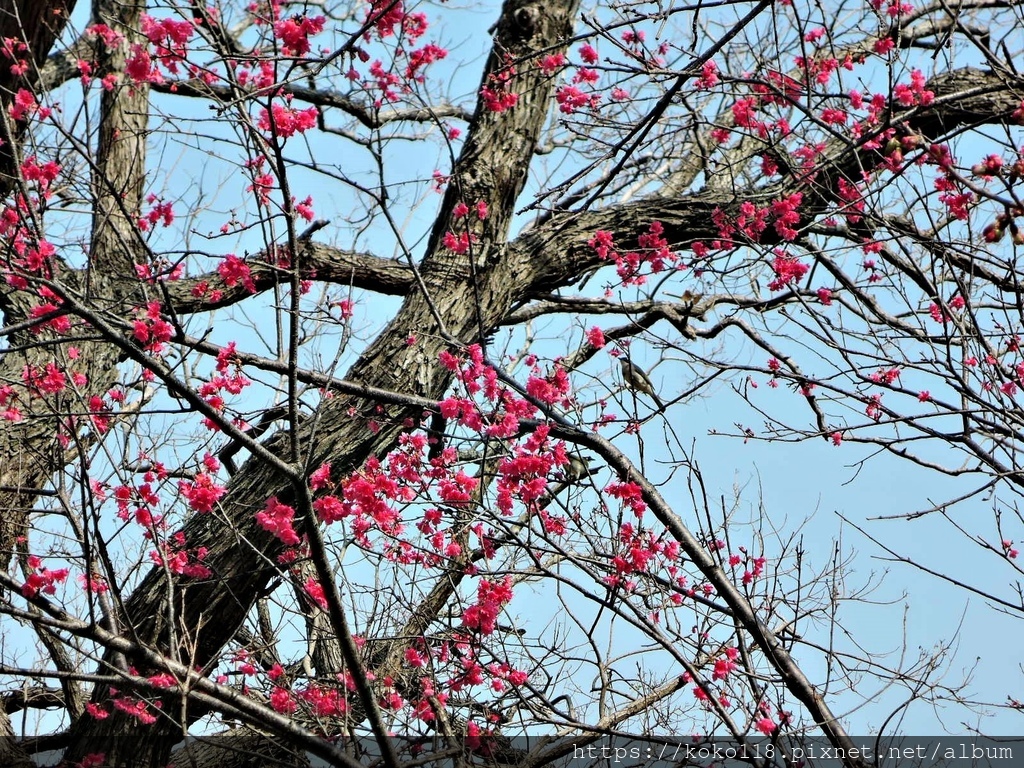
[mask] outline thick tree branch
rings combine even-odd
[[[274,84],[274,91],[289,95],[300,101],[325,109],[336,109],[358,120],[364,127],[374,130],[395,122],[433,123],[443,120],[456,119],[469,122],[473,116],[462,108],[452,105],[432,105],[428,107],[399,109],[380,111],[334,90],[303,86],[296,83]],[[171,80],[153,85],[153,91],[191,97],[211,99],[225,103],[233,102],[237,97],[236,91],[226,86],[206,83],[199,79]]]
[[[437,363],[440,352],[478,339],[506,313],[521,289],[513,274],[524,266],[509,259],[504,241],[525,176],[549,108],[553,82],[538,70],[528,68],[506,82],[519,96],[517,108],[499,113],[481,108],[469,132],[420,271],[426,291],[410,294],[395,318],[344,378],[437,399],[442,395],[452,375]],[[275,494],[285,503],[297,501],[291,483],[259,461],[249,460],[232,479],[228,495],[221,501],[225,516],[203,515],[191,519],[184,531],[190,546],[208,546],[205,564],[219,576],[218,580],[174,584],[176,609],[166,604],[168,590],[162,569],[152,570],[125,605],[140,640],[167,648],[170,624],[180,628],[200,666],[213,659],[239,626],[259,594],[278,569],[274,561],[282,546],[276,538],[255,524],[254,515]],[[297,433],[311,469],[332,461],[332,474],[339,479],[359,466],[367,457],[386,451],[421,411],[389,406],[381,413],[372,401],[337,396],[324,404],[315,418],[300,426]],[[525,58],[535,52],[564,50],[577,5],[573,0],[552,3],[509,1],[503,9],[484,82],[505,69],[507,61]],[[474,227],[478,243],[467,256],[450,251],[442,245],[444,233],[452,227],[451,212],[460,201],[486,201],[490,214]],[[118,761],[125,749],[138,750],[138,745],[125,740],[114,718],[79,729],[69,756],[99,750]],[[146,735],[156,764],[167,759],[174,735]],[[288,456],[291,436],[284,431],[267,440],[267,449]],[[370,431],[366,421],[371,415],[380,428]],[[416,344],[409,344],[410,332],[416,332]]]
[[[413,269],[396,259],[383,259],[369,254],[347,251],[309,240],[304,240],[300,257],[304,276],[308,279],[366,290],[384,295],[405,295],[413,283]],[[176,312],[183,314],[207,311],[236,303],[253,294],[242,282],[234,282],[229,286],[217,271],[185,279],[164,283],[170,304]],[[288,272],[275,267],[261,253],[247,260],[256,291],[262,291],[287,282]]]
[[[76,0],[11,0],[0,5],[0,40],[10,40],[16,59],[12,61],[3,56],[4,62],[0,69],[0,110],[6,124],[9,108],[18,90],[24,88],[35,90],[33,85],[53,46],[62,33],[76,4]],[[4,144],[0,146],[0,196],[6,196],[15,186],[18,173],[15,164],[18,148],[24,135],[25,122],[18,121],[11,136],[0,130]],[[22,72],[15,68],[20,61],[29,65]]]
[[[879,167],[883,155],[835,133],[813,176],[789,170],[781,182],[741,191],[720,185],[705,194],[660,194],[604,208],[553,214],[509,243],[511,219],[552,103],[553,79],[534,64],[540,57],[564,52],[577,8],[576,0],[507,0],[482,84],[517,96],[514,108],[495,111],[481,100],[449,182],[421,264],[416,267],[290,237],[298,268],[282,271],[256,257],[250,261],[256,291],[288,283],[292,289],[291,323],[299,323],[297,279],[309,278],[405,298],[401,310],[340,382],[298,369],[298,344],[290,345],[290,363],[247,359],[290,379],[292,412],[289,427],[252,449],[253,457],[235,474],[216,512],[189,518],[183,532],[191,547],[206,547],[213,579],[168,578],[167,569],[153,569],[126,602],[127,626],[93,627],[93,636],[120,654],[128,647],[153,665],[213,663],[281,568],[276,561],[284,546],[253,519],[273,495],[300,510],[322,581],[330,576],[302,475],[330,461],[334,483],[394,445],[400,434],[421,423],[425,409],[442,397],[453,378],[438,356],[485,339],[499,325],[526,321],[545,311],[624,312],[640,315],[632,327],[617,330],[623,337],[666,320],[686,338],[711,337],[737,326],[758,342],[755,331],[734,316],[695,330],[690,322],[729,308],[763,311],[808,298],[802,290],[787,291],[766,300],[723,292],[676,303],[653,301],[621,306],[554,295],[584,274],[605,265],[587,243],[598,229],[612,231],[620,248],[632,248],[654,220],[661,223],[671,245],[680,250],[720,236],[712,215],[717,208],[732,217],[746,200],[762,205],[801,192],[800,229],[839,209],[838,184]],[[53,350],[76,342],[89,383],[101,392],[116,381],[118,351],[133,356],[123,339],[144,288],[131,279],[141,244],[136,224],[144,181],[148,105],[145,85],[123,86],[103,95],[89,270],[67,276],[77,300],[99,302],[100,310],[68,302],[109,338],[39,343],[28,334],[33,297],[15,293],[4,307],[13,345],[2,361],[4,379],[17,382],[22,368],[55,359]],[[928,86],[938,95],[932,106],[896,112],[889,123],[927,142],[941,142],[965,126],[1005,123],[1021,102],[1024,83],[1014,76],[963,68],[935,77]],[[0,423],[0,551],[11,553],[40,487],[66,458],[54,436],[62,414],[29,412],[24,424]],[[836,744],[848,744],[828,707],[725,572],[650,486],[644,485],[648,503],[723,597],[784,681]],[[101,750],[112,763],[165,764],[184,724],[168,721],[146,732],[127,732],[130,719],[117,713],[105,722],[82,719],[73,728],[68,760]],[[456,108],[398,110],[379,114],[337,92],[290,84],[284,88],[299,101],[345,112],[372,130],[394,121],[431,121],[443,116],[470,118]],[[202,312],[239,301],[251,294],[243,285],[227,286],[217,272],[160,285],[173,313]],[[320,381],[338,385],[307,420],[296,418],[296,381]],[[137,41],[141,0],[105,3],[106,18]],[[419,635],[438,606],[451,599],[459,578],[439,583],[406,628]],[[389,674],[400,667],[404,638],[378,638],[370,664],[381,662]],[[853,316],[905,331],[911,327],[866,296]],[[313,635],[350,634],[333,584],[327,584],[333,622],[313,622]],[[232,102],[237,94],[188,82],[159,86],[185,95]],[[43,86],[69,76],[70,58],[57,56],[44,67]],[[1003,290],[1016,289],[1016,279],[978,268],[971,273]],[[638,478],[639,471],[595,441],[623,477]],[[331,647],[317,660],[318,673],[340,666],[340,647]],[[973,265],[971,255],[941,251],[942,259],[963,270]],[[771,227],[757,243],[736,243],[766,248],[782,243]],[[920,291],[932,292],[929,275],[905,270]],[[113,53],[106,67],[117,72],[124,67],[125,49]],[[856,288],[838,267],[831,271],[847,294]],[[221,294],[215,299],[194,296],[202,285]],[[373,691],[364,690],[364,709],[374,711]],[[454,213],[481,204],[488,215]],[[465,236],[466,248],[451,249],[452,236]],[[0,763],[10,741],[0,731]],[[908,238],[928,240],[928,232],[907,231]],[[918,28],[916,34],[934,34],[942,25]],[[820,430],[825,423],[823,412],[812,402]],[[350,647],[345,667],[360,666]],[[674,102],[668,97],[658,102],[667,115]],[[453,720],[438,725],[456,737]],[[895,254],[883,254],[893,266],[901,263]],[[195,349],[209,353],[213,345],[195,344]],[[249,742],[225,737],[230,747]],[[97,685],[96,701],[108,693]],[[288,198],[282,166],[281,190]]]
[[[859,149],[844,139],[833,140],[812,183],[801,174],[753,191],[700,193],[667,197],[655,195],[631,202],[599,209],[559,213],[521,234],[511,246],[520,252],[518,258],[541,264],[532,271],[531,295],[552,291],[591,269],[605,264],[587,243],[599,229],[613,233],[619,250],[636,249],[639,238],[655,220],[665,226],[664,236],[674,248],[682,250],[699,241],[710,241],[721,236],[711,214],[718,208],[734,218],[742,202],[750,201],[761,206],[797,192],[802,192],[801,227],[827,212],[836,203],[838,179],[859,179],[864,171],[870,171],[884,159],[880,151]],[[964,126],[996,125],[1005,123],[1024,99],[1024,79],[972,68],[962,68],[936,77],[926,85],[937,95],[931,107],[910,109],[893,116],[891,122],[937,143]],[[781,241],[774,229],[768,228],[758,244],[771,247]]]

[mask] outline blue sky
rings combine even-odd
[[[972,680],[967,694],[977,701],[1002,703],[1007,695],[1024,698],[1021,664],[1015,641],[1021,619],[999,613],[980,599],[905,564],[889,562],[881,549],[842,519],[846,518],[907,557],[989,588],[1017,577],[999,559],[972,546],[936,513],[914,520],[876,518],[903,515],[958,496],[973,487],[970,480],[951,479],[850,442],[836,448],[822,439],[794,444],[770,443],[724,436],[738,423],[760,430],[761,418],[724,382],[673,411],[670,438],[657,418],[645,425],[646,461],[652,479],[667,477],[682,448],[700,467],[712,497],[732,506],[736,488],[740,489],[732,532],[738,540],[766,530],[764,553],[770,560],[797,536],[802,537],[809,564],[824,568],[833,558],[833,542],[839,540],[847,585],[877,584],[864,601],[843,606],[838,624],[870,655],[897,663],[950,643],[948,678],[950,686],[969,673]],[[206,106],[162,96],[156,103],[185,118],[181,126],[163,123],[166,152],[155,159],[154,188],[189,204],[189,192],[211,189],[209,209],[195,218],[191,235],[175,230],[155,235],[160,246],[181,247],[188,236],[191,246],[217,253],[255,251],[261,246],[253,235],[207,240],[201,236],[216,231],[234,205],[244,209],[246,181],[233,166],[206,154],[220,129],[207,122]],[[393,201],[404,241],[418,255],[440,198],[429,189],[433,169],[447,170],[446,148],[435,129],[428,142],[397,140],[384,147]],[[438,35],[452,54],[433,69],[430,82],[455,102],[470,105],[495,12],[460,8]],[[365,199],[356,201],[316,176],[299,171],[295,179],[313,195],[318,215],[332,220],[322,237],[343,247],[371,248],[382,257],[401,253],[393,233],[378,220],[365,229],[360,228]],[[981,721],[970,711],[948,706],[940,710],[919,701],[910,705],[897,728],[907,734],[930,734],[979,726],[991,733],[1019,732],[1019,712],[985,710]],[[852,733],[872,733],[907,699],[906,690],[897,687],[873,697],[867,685],[838,697],[835,709],[847,715]],[[256,330],[268,330],[273,312],[269,296],[248,310],[232,309],[192,321],[197,335],[212,327],[214,341],[255,342]],[[554,358],[582,343],[582,328],[596,324],[607,328],[624,322],[623,318],[579,318],[570,323],[563,315],[532,326],[533,352]],[[326,160],[349,178],[372,185],[374,166],[369,157],[331,139],[311,138],[308,146],[289,145],[296,158]],[[351,346],[343,353],[340,372],[390,316],[394,300],[357,301]],[[751,400],[798,424],[809,420],[801,398],[785,387],[770,390],[762,376]],[[614,361],[602,352],[576,375],[585,397],[618,393]],[[693,383],[680,377],[684,366],[662,364],[650,374],[664,395],[682,391]],[[992,502],[977,496],[949,510],[951,517],[973,523],[992,515]],[[662,490],[684,519],[694,513],[680,472]],[[547,621],[543,601],[520,600],[509,608],[526,623]],[[657,356],[638,341],[634,358],[649,368]],[[598,295],[611,272],[596,275],[585,290]],[[324,359],[333,357],[336,338],[318,340]],[[540,162],[530,188],[540,188],[548,181]],[[821,665],[808,653],[808,673],[813,680]],[[568,176],[578,158],[565,160],[558,177]],[[737,345],[736,358],[753,363],[754,355]],[[621,414],[633,406],[627,397],[614,410]],[[197,140],[189,129],[211,131]],[[239,333],[234,322],[247,322],[250,328]],[[554,169],[561,164],[557,153],[548,159]]]

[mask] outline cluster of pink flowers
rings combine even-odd
[[[899,379],[901,372],[899,368],[895,367],[883,368],[872,373],[869,378],[874,382],[886,385],[892,385],[895,381]]]
[[[204,465],[208,471],[197,473],[191,481],[179,481],[179,491],[186,500],[190,509],[200,513],[208,513],[212,511],[214,505],[226,492],[226,488],[218,483],[212,473],[219,470],[219,463],[216,458],[207,453],[204,458]]]
[[[452,218],[456,220],[466,217],[470,213],[470,208],[465,202],[459,202],[454,207],[452,211]],[[489,209],[485,200],[479,200],[474,204],[474,209],[477,219],[484,220],[488,217]]]
[[[498,616],[503,608],[513,598],[511,577],[507,576],[500,582],[487,579],[480,579],[477,590],[477,602],[465,609],[462,618],[463,625],[468,629],[476,631],[483,635],[490,635],[495,631]]]
[[[774,259],[771,266],[775,276],[768,284],[769,289],[774,291],[782,289],[800,281],[809,270],[809,266],[781,250],[776,250]]]
[[[38,187],[44,198],[48,198],[49,187],[60,173],[61,167],[57,162],[51,160],[40,164],[36,155],[30,155],[21,160],[21,172],[25,181],[35,183]]]
[[[447,57],[448,50],[434,43],[428,43],[418,47],[414,47],[428,29],[427,16],[422,13],[409,13],[403,3],[390,0],[370,0],[366,21],[368,28],[363,37],[368,42],[375,38],[381,44],[394,37],[395,42],[389,53],[390,64],[378,58],[373,61],[370,67],[370,77],[362,80],[363,86],[369,91],[377,90],[381,94],[373,99],[378,108],[385,102],[397,102],[403,93],[412,93],[415,84],[425,82],[425,69],[430,65]],[[370,53],[362,48],[356,48],[355,53],[360,62],[370,61]],[[361,82],[360,72],[353,66],[347,76],[354,82]],[[404,67],[399,63],[404,59]]]
[[[623,578],[633,574],[650,572],[659,564],[669,567],[669,573],[680,587],[685,586],[685,579],[679,581],[681,574],[675,566],[680,554],[680,547],[677,541],[671,539],[666,541],[652,531],[639,529],[630,522],[625,522],[620,525],[618,540],[619,552],[611,558],[616,573],[605,578],[605,582],[612,585],[621,584],[630,589],[632,582],[624,582]]]
[[[166,568],[172,573],[198,579],[206,579],[212,577],[212,571],[202,563],[209,551],[207,547],[198,547],[191,553],[187,550],[185,534],[179,530],[168,541],[160,542],[159,549],[155,549],[150,552],[150,559],[155,565]]]
[[[238,395],[251,384],[250,380],[241,373],[241,369],[234,356],[236,343],[232,341],[218,353],[216,368],[216,373],[198,388],[197,393],[209,405],[219,412],[224,410],[226,403],[223,393]],[[204,418],[203,422],[206,427],[213,431],[217,431],[221,428],[218,422],[210,418]],[[236,420],[236,427],[245,428],[245,424],[240,420]],[[229,366],[234,366],[233,370],[229,372]]]
[[[282,54],[286,56],[301,57],[309,53],[311,47],[309,39],[321,33],[324,27],[325,19],[322,15],[314,17],[303,15],[280,19],[273,24],[274,37],[279,41]]]
[[[357,541],[369,545],[368,532],[374,527],[390,536],[398,536],[403,530],[400,513],[391,505],[396,501],[410,501],[415,495],[414,488],[404,484],[384,468],[376,457],[371,457],[360,471],[354,473],[342,482],[337,495],[325,495],[314,502],[314,508],[321,520],[329,523],[353,516],[352,529]]]
[[[314,684],[310,684],[298,692],[298,697],[307,704],[314,715],[321,718],[332,717],[339,717],[345,714],[348,708],[345,691],[337,687],[331,687]]]
[[[262,207],[269,206],[272,193],[277,186],[276,178],[273,173],[265,170],[265,159],[262,155],[246,163],[247,168],[251,174],[252,182],[245,190],[253,193],[257,204]]]
[[[469,252],[471,243],[476,242],[477,238],[474,234],[464,231],[457,234],[451,231],[447,231],[443,236],[442,241],[444,247],[456,254],[463,255]]]
[[[143,315],[133,322],[133,336],[146,350],[155,354],[159,354],[164,350],[165,344],[174,336],[174,330],[172,325],[162,317],[161,312],[162,308],[160,302],[150,302],[147,306]]]
[[[275,102],[269,111],[265,109],[261,111],[257,123],[259,129],[269,135],[284,139],[290,138],[297,133],[302,133],[316,126],[318,114],[316,107],[312,107],[302,110],[293,108],[286,104],[279,102]]]
[[[726,680],[732,672],[736,670],[738,665],[736,661],[739,657],[739,649],[735,647],[729,647],[725,649],[724,656],[715,660],[712,676],[712,680],[722,681]]]
[[[527,381],[526,391],[532,397],[546,404],[552,405],[557,404],[568,406],[571,392],[571,383],[568,374],[561,365],[555,364],[552,370],[545,376],[540,376],[536,370],[530,375]]]
[[[281,503],[275,495],[267,500],[264,510],[256,513],[255,518],[260,527],[272,534],[287,546],[296,546],[302,541],[293,526],[295,511],[292,507]]]
[[[796,192],[786,197],[773,201],[771,205],[771,211],[774,221],[774,226],[779,236],[785,240],[795,240],[799,233],[792,227],[800,222],[799,208],[802,202],[802,193]]]
[[[270,698],[271,707],[277,712],[283,714],[293,714],[297,709],[297,705],[291,693],[286,689],[275,685],[272,691]]]
[[[22,379],[29,393],[34,397],[40,397],[46,394],[54,394],[62,391],[68,386],[68,378],[64,371],[55,363],[48,363],[44,366],[25,365],[22,371]],[[82,381],[82,386],[87,382]]]
[[[648,226],[648,230],[638,236],[637,250],[622,252],[616,248],[613,233],[599,229],[588,241],[588,245],[600,259],[614,262],[623,286],[646,284],[647,277],[642,270],[646,265],[654,275],[670,268],[679,268],[679,256],[671,250],[664,234],[664,226],[661,222],[653,221]]]
[[[50,110],[41,106],[32,92],[22,88],[17,91],[8,110],[8,112],[12,119],[16,121],[23,121],[34,116],[40,119],[44,119],[50,115]]]
[[[415,719],[425,722],[433,721],[436,717],[434,710],[435,704],[443,709],[449,697],[446,692],[437,690],[433,681],[429,678],[423,677],[420,681],[420,686],[422,698],[412,703],[411,716]]]
[[[24,417],[16,404],[17,398],[17,394],[14,388],[9,385],[2,385],[0,388],[0,408],[4,409],[0,414],[0,418],[9,421],[18,422]]]
[[[511,82],[516,74],[516,66],[509,60],[502,68],[489,74],[486,83],[481,89],[480,94],[486,109],[494,113],[500,113],[513,108],[518,102],[518,94],[511,90]]]
[[[256,286],[251,273],[250,267],[242,260],[232,254],[228,254],[218,266],[217,270],[227,287],[232,287],[240,283],[251,293],[256,293]]]
[[[424,75],[422,70],[431,64],[447,57],[447,50],[433,43],[432,42],[410,52],[409,59],[404,72],[405,80],[412,82],[424,82]]]
[[[157,717],[154,713],[150,711],[150,706],[160,710],[162,702],[158,701],[149,704],[142,700],[127,696],[112,698],[112,703],[115,708],[137,720],[141,725],[150,725],[156,722]]]
[[[414,42],[425,33],[427,26],[426,16],[421,13],[408,13],[402,2],[394,2],[394,0],[370,0],[370,7],[367,12],[366,22],[372,26],[379,39],[383,39],[401,34],[407,41]],[[369,39],[369,31],[365,38]]]
[[[452,371],[465,388],[468,397],[448,397],[438,405],[442,415],[448,420],[457,419],[460,424],[490,437],[511,437],[518,433],[520,420],[534,416],[537,408],[527,400],[519,397],[506,388],[499,385],[497,374],[494,369],[484,363],[482,350],[477,344],[466,348],[467,358],[447,351],[440,353],[439,358],[442,365]],[[471,397],[480,393],[487,400],[496,405],[493,412],[485,417]]]
[[[12,62],[9,68],[10,73],[15,77],[22,77],[29,69],[29,64],[26,57],[29,51],[27,43],[14,37],[5,37],[0,42],[0,56]]]
[[[26,559],[26,569],[28,573],[27,577],[21,588],[21,592],[25,597],[32,598],[37,596],[41,593],[52,595],[56,593],[56,585],[65,581],[69,572],[68,568],[52,569],[43,566],[41,558],[35,555],[29,555]]]
[[[716,64],[712,59],[703,64],[700,77],[695,81],[695,85],[698,90],[708,90],[716,86],[720,81],[720,77],[718,68]]]
[[[934,100],[934,93],[926,88],[926,78],[920,70],[915,69],[911,70],[911,83],[899,83],[895,85],[893,92],[895,99],[903,107],[930,105]]]
[[[569,460],[563,443],[549,440],[549,427],[541,425],[524,441],[515,447],[512,455],[501,460],[498,466],[497,494],[496,501],[499,511],[506,516],[512,516],[516,502],[532,510],[536,501],[546,493],[547,482],[555,468],[568,464]]]
[[[141,30],[153,46],[157,56],[171,73],[177,73],[177,64],[185,59],[187,55],[187,47],[195,31],[193,22],[186,20],[177,20],[172,18],[156,19],[144,13],[141,19]]]
[[[160,223],[165,227],[169,227],[174,222],[175,216],[173,209],[173,203],[159,199],[154,193],[147,196],[147,202],[152,206],[148,212],[143,216],[139,218],[138,223],[140,230],[147,231],[152,227]]]
[[[193,22],[169,18],[159,19],[143,14],[141,28],[148,41],[148,45],[133,44],[125,68],[125,74],[134,83],[149,83],[158,84],[164,82],[164,77],[160,69],[161,64],[169,74],[178,74],[180,65],[186,63],[187,49],[195,30]],[[115,39],[107,30],[98,30],[93,26],[93,32],[107,43]],[[89,74],[87,68],[82,74]],[[153,56],[148,47],[152,46]]]

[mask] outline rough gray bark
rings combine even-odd
[[[515,195],[494,196],[492,191],[517,182],[512,161],[499,162],[493,154],[496,148],[513,150],[518,163],[526,163],[531,150],[528,140],[508,146],[495,135],[504,128],[526,136],[541,123],[527,102],[510,113],[518,121],[514,127],[503,125],[504,115],[485,114],[474,127],[459,165],[463,200],[488,199],[492,211],[471,261],[435,247],[448,225],[447,214],[460,197],[453,182],[434,232],[431,252],[419,271],[426,290],[411,293],[390,325],[347,374],[345,379],[436,400],[448,386],[448,376],[433,363],[451,341],[473,342],[498,325],[519,301],[565,284],[597,262],[586,242],[596,229],[639,234],[651,220],[661,221],[671,242],[682,245],[715,236],[710,214],[715,207],[731,208],[741,202],[736,197],[653,197],[602,210],[558,215],[509,244],[503,240]],[[271,562],[279,547],[276,540],[253,524],[253,516],[270,494],[289,499],[288,483],[254,459],[234,478],[224,506],[231,517],[196,516],[185,530],[189,541],[212,547],[208,562],[221,579],[210,584],[178,584],[173,614],[164,601],[162,574],[154,570],[127,604],[137,630],[147,643],[166,644],[166,624],[171,615],[180,626],[201,628],[186,639],[197,648],[200,662],[212,659],[245,618],[261,588],[277,573]],[[357,467],[366,457],[386,451],[402,431],[407,418],[418,419],[421,409],[388,406],[382,415],[371,401],[342,397],[325,404],[318,416],[300,428],[300,442],[309,449],[312,468],[329,459],[340,476]],[[943,95],[970,94],[909,116],[910,125],[924,134],[938,136],[965,122],[1003,120],[1020,102],[1019,86],[979,70],[961,70],[939,78],[934,87]],[[78,743],[103,744],[112,754],[152,754],[157,765],[176,734],[171,726],[164,742],[148,733],[143,742],[126,735],[111,735],[110,723],[83,722],[77,733]],[[839,149],[834,153],[831,180],[877,162],[880,155]],[[831,202],[828,185],[819,179],[816,196],[809,195],[803,214],[809,220]],[[384,427],[375,434],[346,415],[351,406],[368,417],[371,413]],[[801,698],[823,724],[830,720],[825,702],[813,694]],[[279,456],[286,456],[290,437],[281,432],[266,443]],[[800,182],[791,179],[764,193],[766,199],[796,190]],[[411,329],[422,329],[421,343],[411,347],[405,341]]]
[[[29,419],[19,424],[6,424],[0,431],[0,519],[0,567],[7,568],[17,538],[25,532],[25,514],[34,501],[35,493],[59,464],[54,458],[53,423]],[[66,23],[75,3],[64,0],[21,0],[15,3],[4,3],[0,10],[0,39],[9,38],[22,41],[28,45],[33,66],[40,67]],[[20,156],[20,143],[24,127],[12,124],[8,116],[8,109],[15,93],[30,84],[31,72],[19,77],[12,74],[9,65],[0,66],[0,138],[4,139],[0,152],[0,195],[7,196],[18,186],[18,177],[15,171],[15,159]],[[6,325],[13,325],[26,320],[29,306],[24,298],[3,284],[0,288],[0,306]],[[6,381],[17,380],[29,356],[7,352],[0,361],[0,375]],[[16,348],[32,338],[28,330],[10,337],[10,347]]]
[[[507,230],[550,105],[552,82],[535,69],[522,72],[511,82],[520,99],[515,109],[496,114],[479,108],[443,202],[420,273],[421,289],[409,294],[395,318],[346,375],[347,379],[435,400],[443,396],[451,375],[437,363],[439,352],[480,339],[496,326],[521,294],[523,264],[508,259]],[[206,583],[176,583],[173,604],[167,604],[167,586],[162,569],[153,569],[125,604],[128,617],[141,641],[167,648],[169,625],[177,629],[197,664],[204,665],[229,641],[268,582],[278,573],[274,558],[282,550],[278,540],[255,524],[254,515],[274,494],[287,503],[294,496],[287,480],[254,458],[241,467],[221,505],[227,516],[205,515],[193,517],[184,530],[190,546],[210,548],[205,563],[218,577]],[[338,396],[325,403],[318,415],[301,426],[297,436],[312,468],[330,460],[339,478],[357,468],[367,457],[385,452],[405,429],[408,419],[419,420],[421,408],[386,407],[381,414],[370,400]],[[514,0],[505,4],[484,78],[504,66],[503,51],[515,60],[541,50],[564,50],[577,6],[576,2],[545,3]],[[167,762],[172,745],[180,740],[181,726],[166,720],[149,729],[130,729],[128,718],[115,714],[101,722],[84,718],[76,726],[66,759],[74,761],[91,752],[103,752],[115,766],[131,759],[137,765],[161,766]],[[490,215],[476,226],[479,240],[469,259],[439,247],[454,208],[460,200],[488,202]],[[284,431],[267,441],[266,446],[281,458],[289,456],[291,437]],[[351,409],[382,424],[380,431],[369,431],[364,420],[348,417]],[[421,340],[414,346],[406,342],[411,331]]]
[[[66,285],[99,305],[130,306],[134,299],[121,290],[121,275],[132,274],[138,234],[136,225],[145,179],[145,133],[148,111],[148,89],[124,83],[104,94],[93,176],[93,219],[90,268],[87,274],[65,274]],[[0,433],[0,564],[6,570],[19,538],[27,533],[27,518],[38,495],[59,468],[76,454],[74,442],[66,449],[60,440],[62,417],[59,410],[80,410],[72,399],[54,409],[52,401],[44,406],[22,386],[15,386],[16,403],[23,411],[23,421],[3,423]],[[18,382],[24,367],[41,367],[56,357],[65,359],[70,369],[83,373],[94,391],[104,391],[117,382],[119,351],[112,345],[83,337],[81,330],[67,334],[54,343],[40,345],[38,335],[28,328],[8,336],[9,346],[0,361],[0,374],[4,381]],[[28,40],[37,74],[75,3],[53,0],[46,2],[24,2],[0,15],[1,34]],[[126,34],[122,48],[108,53],[99,65],[109,71],[122,71],[128,46],[140,40],[139,19],[145,3],[117,1],[98,3],[99,19]],[[5,283],[0,289],[0,309],[8,326],[24,322],[34,302],[28,294],[15,290]],[[22,127],[16,127],[8,136],[0,163],[13,165],[0,168],[0,181],[6,192],[19,187],[14,168]],[[31,73],[21,80],[0,85],[0,99],[5,111],[12,90],[35,81]],[[81,356],[71,361],[66,350],[77,346]],[[79,698],[77,693],[67,689],[68,701]]]
[[[24,136],[25,125],[20,122],[11,126],[7,111],[15,93],[21,88],[33,90],[51,49],[63,31],[76,4],[76,0],[10,0],[0,4],[0,39],[11,39],[24,43],[28,49],[21,54],[30,65],[29,70],[20,76],[12,72],[10,66],[13,62],[4,61],[0,69],[0,104],[3,108],[3,126],[0,131],[5,143],[0,148],[0,187],[6,195],[17,183],[16,165],[18,147]]]
[[[235,728],[182,745],[172,754],[175,765],[187,766],[194,765],[210,768],[308,768],[309,762],[302,753],[290,748],[276,736],[244,728]]]
[[[736,195],[653,197],[600,210],[558,214],[511,243],[506,241],[509,223],[550,104],[550,82],[527,70],[512,82],[521,99],[514,110],[496,115],[479,109],[446,196],[417,280],[401,265],[356,261],[370,282],[376,269],[390,292],[410,291],[394,320],[345,377],[349,380],[435,400],[442,396],[451,378],[437,363],[438,352],[485,337],[524,300],[561,287],[600,263],[586,243],[596,229],[613,230],[625,245],[654,219],[663,222],[669,241],[678,246],[715,236],[710,211],[739,204]],[[162,570],[153,570],[127,602],[128,619],[141,640],[174,655],[183,647],[195,648],[198,664],[214,659],[235,632],[268,582],[279,573],[273,563],[280,543],[254,523],[254,514],[272,494],[287,501],[292,493],[289,481],[255,458],[241,469],[222,505],[226,516],[195,516],[184,529],[191,546],[209,546],[207,562],[218,577],[209,583],[175,582],[171,601]],[[79,281],[91,301],[117,299],[115,276],[130,267],[134,230],[128,219],[137,210],[143,184],[146,95],[141,88],[133,94],[120,91],[106,98],[96,181],[96,210],[91,271]],[[423,412],[419,407],[384,406],[365,398],[342,396],[326,403],[316,417],[299,427],[298,438],[312,468],[329,459],[338,477],[354,470],[368,457],[388,450],[409,422],[417,423]],[[0,499],[0,543],[8,554],[38,491],[63,460],[53,449],[53,422],[41,414],[20,425],[0,424],[0,485],[19,489]],[[940,137],[962,124],[1002,121],[1021,101],[1021,83],[980,70],[961,70],[938,78],[932,87],[941,98],[937,106],[908,116],[909,126],[927,136]],[[84,718],[76,724],[68,760],[102,751],[113,764],[164,765],[183,729],[170,718],[153,728],[133,728],[132,720],[117,713],[104,722]],[[560,50],[570,32],[576,4],[514,1],[505,4],[488,73],[501,66],[498,50],[516,56]],[[475,231],[479,239],[467,258],[439,247],[455,203],[485,199],[492,213]],[[835,146],[831,181],[877,163],[878,156]],[[90,378],[102,383],[104,368],[113,373],[117,347],[104,343],[89,346]],[[239,730],[223,737],[224,743],[270,757],[268,738]],[[808,195],[802,215],[810,221],[831,201],[829,185],[818,182],[816,195]],[[7,293],[2,307],[8,324],[25,315],[19,295]],[[278,457],[289,457],[292,435],[283,431],[265,443]],[[314,244],[300,260],[299,269],[336,255]],[[15,374],[30,357],[10,352],[3,357],[4,373]],[[192,753],[199,764],[228,764],[226,759],[201,746]],[[764,193],[766,198],[801,189],[800,180],[790,178]],[[130,28],[142,4],[133,4],[119,22]],[[365,428],[370,417],[384,426],[374,434]],[[169,626],[178,633],[178,647],[171,647]],[[256,758],[235,752],[241,766]],[[32,446],[35,456],[14,449],[16,445]],[[416,346],[405,343],[411,331],[420,338]],[[193,308],[183,294],[179,310]],[[350,407],[363,418],[348,417]],[[0,763],[5,757],[0,733]],[[809,701],[812,712],[823,703]]]
[[[39,491],[61,464],[53,420],[30,418],[18,424],[5,423],[0,430],[0,570],[8,568],[19,537],[25,535],[27,515]],[[8,61],[0,69],[0,152],[0,196],[6,196],[18,186],[16,167],[21,141],[24,137],[24,124],[12,124],[7,110],[17,89],[30,85],[65,26],[75,5],[74,0],[19,0],[0,4],[0,39],[8,38],[24,42],[28,48],[26,56],[32,67],[24,77],[12,74]],[[7,712],[0,712],[0,764],[20,768],[32,765],[28,757],[14,742]],[[0,289],[0,307],[6,324],[10,325],[27,320],[26,303],[5,287]],[[31,356],[7,352],[0,359],[0,377],[5,381],[15,381]],[[32,334],[26,331],[9,337],[9,344],[14,347],[24,344]]]
[[[16,743],[9,715],[0,708],[0,764],[8,768],[35,768],[35,764],[20,746]]]

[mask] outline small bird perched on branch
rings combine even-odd
[[[564,469],[565,479],[569,482],[579,482],[591,476],[595,472],[588,466],[593,457],[587,456],[581,456],[575,453],[569,453],[569,465]]]
[[[659,410],[665,410],[665,405],[657,394],[651,381],[644,371],[632,363],[627,356],[623,355],[619,359],[624,383],[626,387],[635,392],[646,394],[652,398]]]

